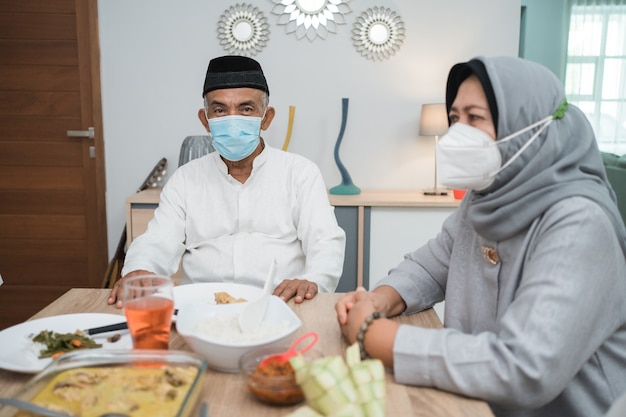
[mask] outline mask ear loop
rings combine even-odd
[[[512,163],[523,151],[529,147],[532,143],[541,133],[544,130],[550,125],[553,120],[563,118],[568,108],[568,103],[566,98],[564,100],[553,114],[537,122],[530,125],[523,129],[495,142],[498,143],[502,143],[510,140],[542,124],[544,125],[500,168],[492,175],[496,175]]]
[[[522,147],[499,168],[493,175],[497,174],[510,165],[516,160],[518,156],[528,148],[550,124],[553,120],[552,116],[549,116],[539,122],[532,125],[527,128],[520,131],[499,141],[501,143],[506,140],[509,140],[535,127],[539,124],[543,123],[544,125],[530,137]]]

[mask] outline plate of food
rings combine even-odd
[[[178,285],[173,289],[175,306],[177,310],[192,302],[205,302],[208,304],[226,304],[239,303],[256,300],[262,294],[262,288],[244,284],[211,282],[212,283],[197,283]]]
[[[126,350],[132,349],[132,340],[128,330],[120,330],[88,336],[86,331],[92,328],[120,323],[125,321],[124,315],[93,313],[59,315],[31,320],[10,327],[0,331],[0,368],[21,373],[36,373],[44,369],[57,356],[64,352],[85,349],[93,349]]]

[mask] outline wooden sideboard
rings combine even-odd
[[[150,220],[153,218],[154,211],[158,206],[161,192],[161,188],[151,188],[132,195],[126,199],[126,216],[127,246],[138,236],[144,233]]]
[[[339,225],[346,231],[346,248],[344,270],[337,291],[342,292],[353,290],[358,286],[370,287],[369,273],[372,208],[390,209],[397,208],[403,210],[410,209],[412,216],[426,216],[419,210],[432,209],[440,210],[441,214],[433,220],[427,219],[430,223],[435,222],[438,228],[441,222],[441,217],[449,214],[458,206],[460,201],[454,199],[451,192],[446,196],[426,196],[419,190],[364,190],[358,195],[345,196],[329,194],[329,201],[335,208],[335,212]],[[143,191],[126,198],[127,244],[145,231],[148,223],[152,219],[154,210],[158,207],[161,189],[156,188]],[[390,266],[395,263],[395,259],[388,262]],[[395,217],[395,212],[390,215]]]

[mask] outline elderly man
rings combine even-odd
[[[182,256],[183,283],[198,282],[224,282],[247,283],[262,286],[273,259],[277,261],[274,295],[299,303],[312,298],[320,291],[335,291],[343,269],[345,233],[337,224],[319,168],[305,157],[272,148],[260,136],[260,131],[269,127],[275,115],[275,109],[269,106],[269,89],[261,67],[254,59],[238,56],[224,56],[210,60],[203,88],[204,108],[199,109],[198,117],[212,137],[216,152],[191,161],[176,170],[163,188],[159,206],[145,233],[134,240],[128,251],[122,273],[123,277],[112,290],[108,302],[121,308],[121,288],[126,277],[151,272],[168,276],[177,271]]]

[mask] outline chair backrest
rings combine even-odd
[[[623,220],[626,224],[626,155],[620,156],[614,154],[602,152],[602,156],[608,179],[616,195],[618,207]]]
[[[212,144],[212,137],[209,135],[202,135],[198,136],[188,136],[184,139],[180,149],[179,160],[179,167],[193,159],[198,158],[215,150]]]

